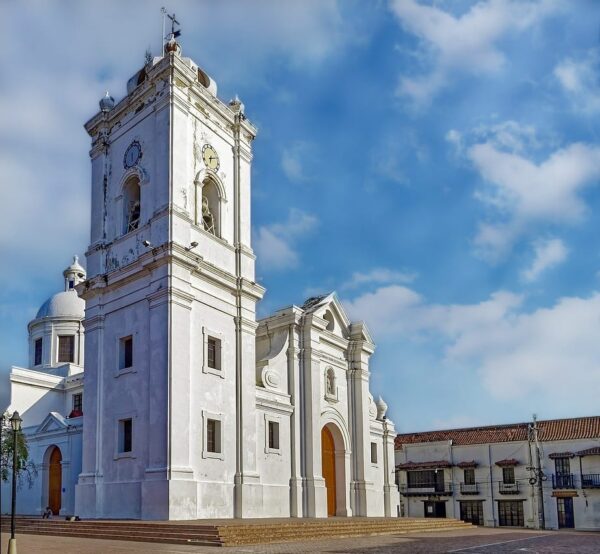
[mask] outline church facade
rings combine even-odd
[[[85,518],[186,519],[236,517],[397,516],[400,497],[394,481],[394,425],[385,416],[387,407],[381,399],[376,403],[369,390],[369,359],[375,348],[366,325],[350,321],[335,293],[316,297],[257,321],[255,308],[265,291],[255,280],[250,207],[252,143],[257,133],[237,98],[227,104],[218,99],[216,83],[190,59],[182,56],[180,46],[171,38],[162,56],[149,61],[128,83],[128,95],[118,103],[108,96],[100,102],[101,110],[85,126],[91,138],[92,192],[91,239],[86,255],[87,277],[73,286],[85,302],[85,373],[79,466],[78,482],[64,506]],[[42,509],[45,497],[36,502],[20,512],[35,513]],[[14,400],[10,409],[21,409]]]

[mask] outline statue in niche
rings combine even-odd
[[[210,210],[208,200],[206,196],[202,196],[202,212],[203,228],[207,231],[214,235],[215,231],[214,218]]]

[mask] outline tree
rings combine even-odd
[[[14,435],[9,419],[10,414],[5,414],[0,417],[0,481],[8,481],[11,477],[13,461]],[[22,430],[19,430],[16,435],[17,457],[17,464],[18,486],[20,487],[25,480],[30,488],[38,474],[37,468],[29,456],[29,451],[26,438]]]

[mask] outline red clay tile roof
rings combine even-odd
[[[410,462],[400,464],[395,467],[402,470],[423,469],[427,469],[448,468],[452,467],[448,461],[444,460],[437,461],[415,462],[408,461]]]
[[[477,462],[473,460],[474,461],[466,461],[457,463],[456,466],[463,469],[474,468],[478,466]]]
[[[547,456],[551,459],[562,458],[571,458],[575,457],[575,453],[568,451],[566,452],[561,452],[551,453]]]
[[[577,456],[579,456],[600,455],[600,447],[593,447],[588,449],[577,452]]]
[[[452,440],[454,445],[464,445],[522,441],[527,441],[528,423],[517,423],[513,424],[444,430],[414,433],[398,434],[395,439],[395,449],[400,450],[404,444],[410,444]],[[600,416],[538,421],[539,432],[537,437],[542,441],[551,441],[575,439],[600,438]]]
[[[519,461],[513,458],[509,458],[511,459],[505,459],[494,462],[496,463],[494,464],[500,467],[506,467],[515,466],[519,465]]]

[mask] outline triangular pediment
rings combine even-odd
[[[63,416],[56,412],[50,412],[44,419],[41,423],[36,430],[36,433],[44,433],[56,431],[60,431],[65,430],[68,426],[68,424]]]

